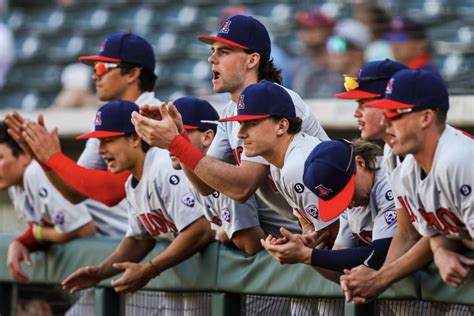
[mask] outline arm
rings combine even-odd
[[[407,214],[403,209],[397,209],[397,216],[398,226],[389,249],[385,262],[381,269],[377,271],[362,265],[350,270],[345,270],[345,275],[341,276],[341,286],[346,295],[346,300],[352,300],[356,303],[364,303],[375,298],[393,283],[407,276],[423,267],[432,260],[432,254],[429,245],[429,238],[420,236],[411,224]]]
[[[430,243],[434,256],[434,261],[439,270],[441,277],[445,283],[455,288],[459,287],[466,279],[474,266],[474,260],[466,257],[459,253],[462,249],[462,243],[458,240],[450,239],[442,235],[438,235],[430,238]]]
[[[146,117],[135,112],[132,115],[132,122],[141,138],[145,140],[148,144],[162,148],[167,149],[180,160],[181,163],[194,173],[209,186],[214,190],[203,190],[202,186],[198,184],[197,187],[201,187],[201,194],[207,195],[214,191],[218,191],[237,201],[242,202],[246,201],[257,189],[268,174],[269,170],[267,166],[251,162],[245,161],[239,166],[235,166],[210,157],[206,156],[182,136],[166,105],[163,104],[159,107],[162,119],[159,121]]]
[[[235,246],[246,253],[250,255],[254,255],[259,252],[263,249],[262,245],[260,243],[260,239],[266,238],[265,237],[263,230],[260,226],[256,226],[238,231],[234,233],[231,239]]]
[[[127,262],[114,264],[113,267],[117,269],[125,270],[125,273],[118,279],[112,281],[112,285],[117,293],[133,292],[141,288],[147,284],[149,280],[169,268],[185,260],[200,250],[210,242],[212,241],[214,235],[207,220],[203,217],[201,217],[179,233],[178,235],[164,251],[147,263],[143,264],[136,264]]]
[[[70,232],[64,233],[59,232],[51,226],[41,226],[42,233],[42,237],[41,241],[43,242],[62,243],[73,239],[91,236],[94,236],[96,233],[95,225],[92,221],[82,226],[77,229]],[[33,229],[36,230],[39,225],[35,224]]]
[[[103,280],[113,276],[121,272],[121,270],[113,267],[113,263],[126,261],[137,262],[143,259],[151,250],[155,244],[155,240],[151,239],[145,239],[141,240],[131,237],[127,237],[122,240],[113,253],[98,266],[88,266],[80,268],[66,278],[62,283],[63,289],[67,290],[71,293],[74,293],[83,289],[95,286]]]

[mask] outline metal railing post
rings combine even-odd
[[[228,316],[240,316],[242,308],[241,305],[241,295],[232,293],[212,293],[212,316],[221,316],[223,315]]]
[[[100,316],[111,316],[124,315],[125,313],[123,304],[121,298],[120,294],[116,293],[112,288],[95,288],[95,315]]]

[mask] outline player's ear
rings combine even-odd
[[[356,167],[358,167],[362,169],[366,169],[366,163],[364,159],[360,156],[356,155],[355,158]]]
[[[130,84],[138,80],[139,80],[140,75],[142,70],[141,69],[140,67],[135,67],[130,70],[131,71],[127,74],[128,78],[128,81]]]
[[[141,143],[142,141],[139,135],[135,133],[131,136],[132,143],[134,148],[141,147]]]
[[[259,61],[260,63],[260,58],[261,58],[259,54],[257,53],[253,53],[248,55],[247,63],[247,67],[248,69],[252,69],[256,67],[258,67]]]
[[[210,129],[201,134],[201,142],[204,147],[207,148],[210,146],[213,140],[214,136],[214,131]]]
[[[284,118],[280,120],[277,125],[277,130],[276,132],[277,136],[281,136],[285,134],[288,131],[289,127],[289,123],[288,119]]]
[[[420,123],[422,128],[425,128],[434,122],[435,123],[436,123],[436,119],[435,115],[436,115],[434,111],[432,110],[425,110],[421,112],[420,119]]]

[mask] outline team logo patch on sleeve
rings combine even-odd
[[[391,201],[394,199],[394,198],[392,190],[388,190],[385,194],[385,196],[386,200]]]
[[[230,223],[231,219],[231,214],[229,209],[227,208],[223,208],[221,212],[221,215],[223,219],[229,223]]]
[[[216,191],[212,193],[212,196],[215,198],[219,198],[220,194],[218,191]]]
[[[466,185],[462,185],[460,189],[460,193],[465,196],[469,195],[472,191],[471,187],[469,185],[465,184]]]
[[[46,198],[48,196],[48,192],[46,188],[42,187],[43,188],[40,188],[39,192],[39,196],[43,198]]]
[[[64,215],[63,211],[59,211],[54,214],[52,219],[53,223],[61,225],[64,224]]]
[[[180,180],[178,176],[174,175],[172,175],[171,177],[170,175],[169,181],[172,185],[176,185],[179,184]]]
[[[300,193],[304,192],[304,185],[300,183],[296,183],[294,186],[294,190],[298,193]]]
[[[311,205],[307,207],[305,211],[311,216],[316,219],[319,219],[319,212],[318,208],[314,205]]]
[[[395,210],[392,210],[385,212],[384,215],[386,223],[389,225],[395,222],[396,222],[397,218],[397,214]]]
[[[470,229],[474,231],[474,216],[471,216],[468,220],[468,225],[470,228]]]
[[[193,207],[195,204],[195,200],[193,194],[189,193],[188,193],[182,197],[182,203],[189,207]]]

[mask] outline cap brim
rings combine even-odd
[[[119,59],[101,56],[95,55],[97,56],[83,56],[79,57],[79,61],[87,65],[93,66],[94,63],[98,61],[114,63],[119,63],[122,61]]]
[[[351,202],[352,201],[355,189],[355,175],[353,175],[342,191],[333,198],[329,200],[324,200],[320,198],[318,203],[320,216],[323,221],[329,221],[337,217],[346,209],[347,209]]]
[[[215,36],[206,35],[202,34],[197,36],[197,39],[204,43],[212,45],[215,41],[219,42],[232,46],[246,50],[249,50],[249,48],[245,46],[239,44],[233,41],[223,38]]]
[[[125,132],[121,132],[105,131],[93,131],[76,137],[76,139],[80,139],[97,138],[103,138],[107,137],[120,136],[125,134]]]
[[[192,130],[200,128],[197,126],[187,125],[183,125],[184,129],[187,130]]]
[[[377,108],[384,109],[395,109],[412,108],[416,106],[409,104],[407,104],[388,99],[381,99],[379,100],[373,100],[375,101],[365,103],[364,106],[367,107]]]
[[[353,90],[345,92],[334,95],[338,98],[343,99],[367,99],[381,97],[381,95],[379,94],[370,93],[365,91],[359,90]]]
[[[247,121],[256,120],[269,117],[272,115],[266,114],[264,115],[238,115],[221,119],[220,118],[219,122],[238,121]]]

